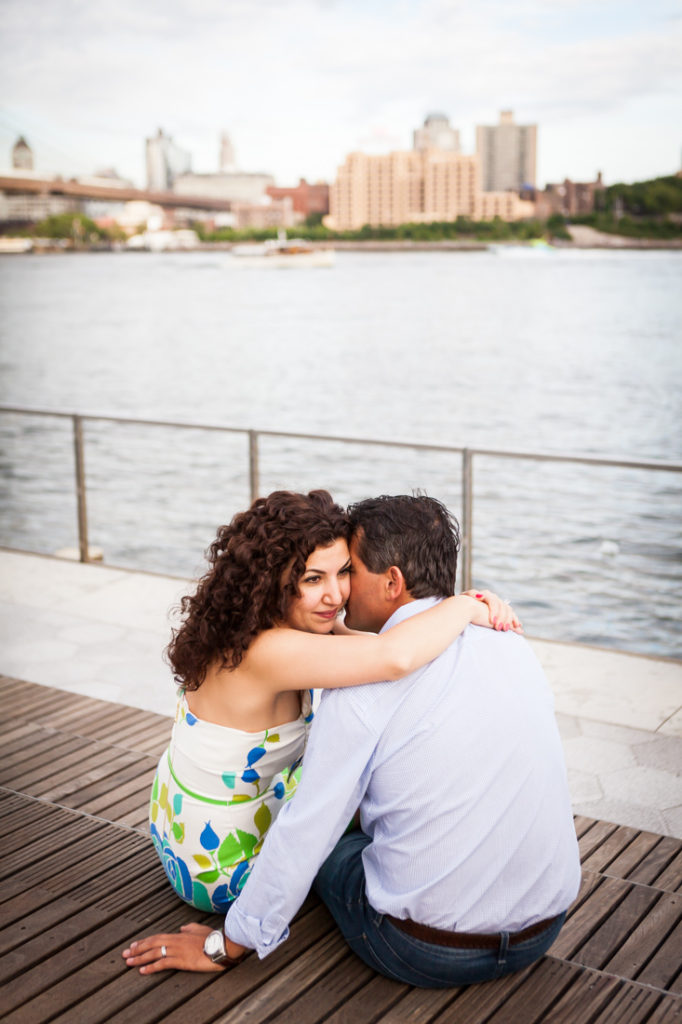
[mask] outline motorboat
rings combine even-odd
[[[287,239],[285,232],[280,232],[277,239],[269,239],[261,244],[245,244],[235,245],[231,251],[235,265],[247,267],[302,268],[311,267],[330,267],[334,265],[334,249],[317,249],[309,241],[299,238]]]

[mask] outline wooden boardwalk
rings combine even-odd
[[[146,833],[147,799],[157,759],[168,739],[171,721],[163,716],[0,676],[5,721],[0,772],[2,847],[0,862],[0,1011],[5,1024],[97,1024],[101,1022],[204,1024],[208,1022],[374,1024],[624,1024],[682,1022],[682,842],[584,817],[575,818],[584,866],[582,888],[551,954],[523,972],[492,983],[445,990],[422,990],[392,982],[373,973],[348,951],[325,908],[310,896],[293,925],[290,940],[263,962],[252,955],[234,970],[216,976],[166,972],[146,978],[125,967],[120,952],[130,940],[156,930],[173,930],[188,920],[220,921],[188,908],[172,893]]]

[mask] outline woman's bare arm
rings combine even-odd
[[[248,652],[248,671],[265,680],[277,692],[293,689],[316,688],[333,688],[401,678],[430,661],[444,651],[469,624],[489,625],[487,605],[473,598],[462,595],[444,600],[435,606],[409,618],[381,634],[318,635],[284,627],[268,630],[255,639]]]

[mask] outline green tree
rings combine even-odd
[[[96,243],[109,237],[106,231],[96,225],[94,221],[81,213],[61,213],[63,214],[52,215],[35,225],[34,231],[37,236],[50,238],[71,239],[76,247]]]

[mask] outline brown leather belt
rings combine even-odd
[[[407,919],[399,919],[386,914],[385,918],[398,929],[421,941],[441,946],[461,948],[499,948],[501,937],[501,933],[491,934],[483,934],[455,932],[451,932],[420,924]],[[509,945],[513,946],[539,934],[551,925],[558,916],[538,922],[521,931],[509,935]]]

